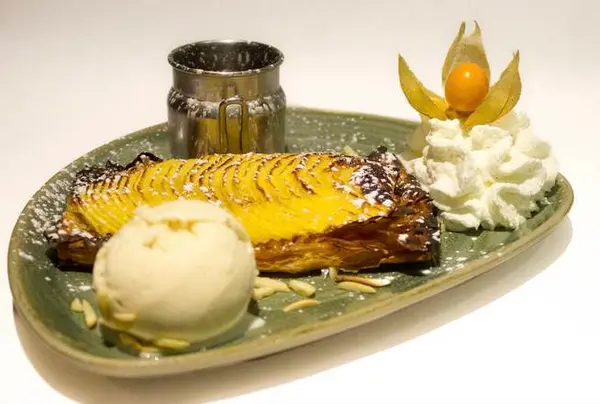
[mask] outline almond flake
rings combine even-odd
[[[79,298],[75,298],[71,303],[70,308],[71,311],[80,313],[83,312],[83,308],[81,300]]]
[[[338,275],[335,280],[339,282],[346,281],[360,283],[369,286],[378,288],[379,287],[389,286],[392,282],[388,279],[384,279],[368,278],[359,276],[345,275]]]
[[[135,338],[132,336],[126,333],[119,333],[118,338],[121,343],[122,344],[138,351],[141,351],[142,347],[141,343]]]
[[[288,282],[289,286],[289,287],[297,293],[305,297],[310,297],[314,295],[316,291],[316,288],[312,285],[306,282],[301,281],[297,280],[292,280]]]
[[[343,148],[343,154],[347,156],[359,156],[359,155],[351,146],[347,145],[346,144]]]
[[[355,292],[366,293],[376,293],[376,289],[370,286],[360,283],[349,281],[344,281],[339,283],[338,282],[337,286],[342,289]]]
[[[153,343],[156,347],[170,349],[184,349],[190,346],[190,343],[186,341],[176,339],[166,338],[159,338],[161,339],[154,340]]]
[[[149,346],[141,346],[139,349],[140,352],[145,353],[152,354],[156,354],[160,353],[160,351],[157,347]]]
[[[277,292],[289,292],[290,290],[287,284],[279,280],[266,277],[256,277],[254,285],[255,288],[259,288],[268,287],[273,289]]]
[[[98,318],[93,308],[90,303],[86,300],[85,299],[81,299],[82,306],[82,310],[84,315],[84,320],[86,325],[89,329],[93,328],[97,324]]]
[[[260,300],[264,298],[272,295],[276,293],[276,290],[270,287],[258,287],[260,288],[255,288],[253,289],[253,293],[252,295],[254,300]]]
[[[332,267],[330,267],[328,271],[328,274],[331,279],[335,280],[337,278],[338,274],[338,268]]]
[[[290,304],[284,307],[283,310],[285,312],[290,312],[288,311],[296,310],[308,307],[316,306],[320,304],[320,302],[314,299],[305,299]]]
[[[113,313],[112,317],[116,320],[120,322],[127,323],[131,323],[135,321],[136,317],[137,316],[133,313],[128,313],[122,312],[124,313]]]

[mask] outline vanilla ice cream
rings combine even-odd
[[[409,139],[409,149],[400,156],[408,172],[414,175],[434,200],[434,204],[442,211],[441,215],[448,229],[459,231],[480,226],[486,229],[501,227],[512,229],[517,228],[539,208],[538,203],[555,183],[557,175],[557,162],[548,143],[537,138],[530,127],[530,123],[526,115],[511,112],[496,123],[477,126],[465,133],[458,120],[425,119]]]
[[[242,319],[250,301],[257,271],[252,243],[242,225],[231,215],[219,207],[200,201],[179,200],[154,207],[142,207],[137,210],[135,217],[107,242],[98,252],[93,271],[93,283],[98,299],[103,322],[110,328],[123,331],[147,341],[168,340],[189,343],[204,341],[228,331]]]

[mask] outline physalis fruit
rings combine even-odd
[[[407,65],[403,57],[399,54],[399,75],[401,88],[410,104],[421,114],[429,118],[446,119],[459,118],[465,128],[470,128],[476,125],[488,124],[497,120],[512,110],[519,100],[521,91],[521,81],[518,68],[519,60],[519,52],[515,53],[511,62],[503,72],[497,82],[489,89],[490,70],[481,35],[481,30],[476,21],[474,32],[464,37],[465,25],[463,21],[456,37],[450,47],[446,56],[442,70],[442,82],[444,89],[445,98],[440,96],[424,87]]]
[[[469,113],[475,110],[481,103],[488,93],[489,87],[489,79],[480,66],[472,62],[466,62],[457,66],[451,71],[446,80],[444,88],[446,101],[450,107],[459,112],[464,113]]]

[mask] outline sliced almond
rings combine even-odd
[[[329,278],[335,280],[338,275],[338,268],[333,267],[329,267],[328,272]]]
[[[290,304],[284,307],[283,310],[285,312],[290,312],[288,311],[296,310],[308,307],[316,306],[320,304],[320,302],[314,299],[305,299]]]
[[[338,282],[337,286],[342,289],[355,292],[366,293],[376,293],[376,289],[370,286],[361,283],[349,281],[344,281],[339,283]]]
[[[106,319],[111,317],[110,302],[110,300],[108,296],[104,294],[97,294],[96,299],[97,297],[97,302],[99,311],[101,315],[102,316]]]
[[[186,341],[182,340],[167,338],[159,338],[161,339],[154,340],[153,343],[156,347],[170,349],[184,349],[190,346],[190,343]]]
[[[113,312],[112,317],[119,322],[124,323],[132,323],[134,322],[136,318],[136,314],[132,313],[120,312],[122,313],[114,313]]]
[[[84,315],[84,320],[87,327],[91,329],[92,328],[97,324],[98,318],[93,308],[90,303],[86,300],[85,299],[81,299],[82,306],[82,310]]]
[[[391,284],[391,281],[388,279],[368,278],[359,276],[347,275],[339,275],[335,278],[337,282],[347,281],[359,283],[369,286],[376,287],[376,288],[381,287],[387,286]]]
[[[70,309],[71,311],[80,313],[83,312],[83,308],[81,300],[82,299],[76,298],[71,302]]]
[[[160,352],[159,348],[152,346],[141,346],[139,349],[140,352],[145,353],[152,354],[156,354],[160,353]]]
[[[264,277],[256,277],[254,287],[259,288],[268,287],[273,289],[277,292],[289,292],[290,290],[287,284],[282,281],[275,279]]]
[[[264,298],[272,295],[276,293],[276,290],[270,287],[261,287],[257,288],[254,288],[253,291],[253,295],[252,295],[254,300],[260,300]]]
[[[346,144],[343,148],[343,154],[347,156],[359,156],[359,155],[351,146],[347,145]]]
[[[134,349],[138,351],[141,351],[142,347],[141,343],[135,338],[132,336],[126,333],[119,333],[118,337],[120,342],[124,345]]]
[[[310,297],[314,295],[316,291],[316,288],[312,285],[306,282],[305,282],[298,280],[290,280],[288,284],[291,289],[297,293],[301,295],[306,297]]]

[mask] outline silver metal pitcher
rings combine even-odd
[[[279,82],[279,68],[284,59],[282,52],[271,46],[256,42],[232,40],[217,40],[192,43],[174,49],[168,56],[168,60],[173,69],[173,84],[168,95],[168,121],[171,151],[176,158],[191,158],[210,153],[283,152],[285,148],[285,116],[286,96]]]

